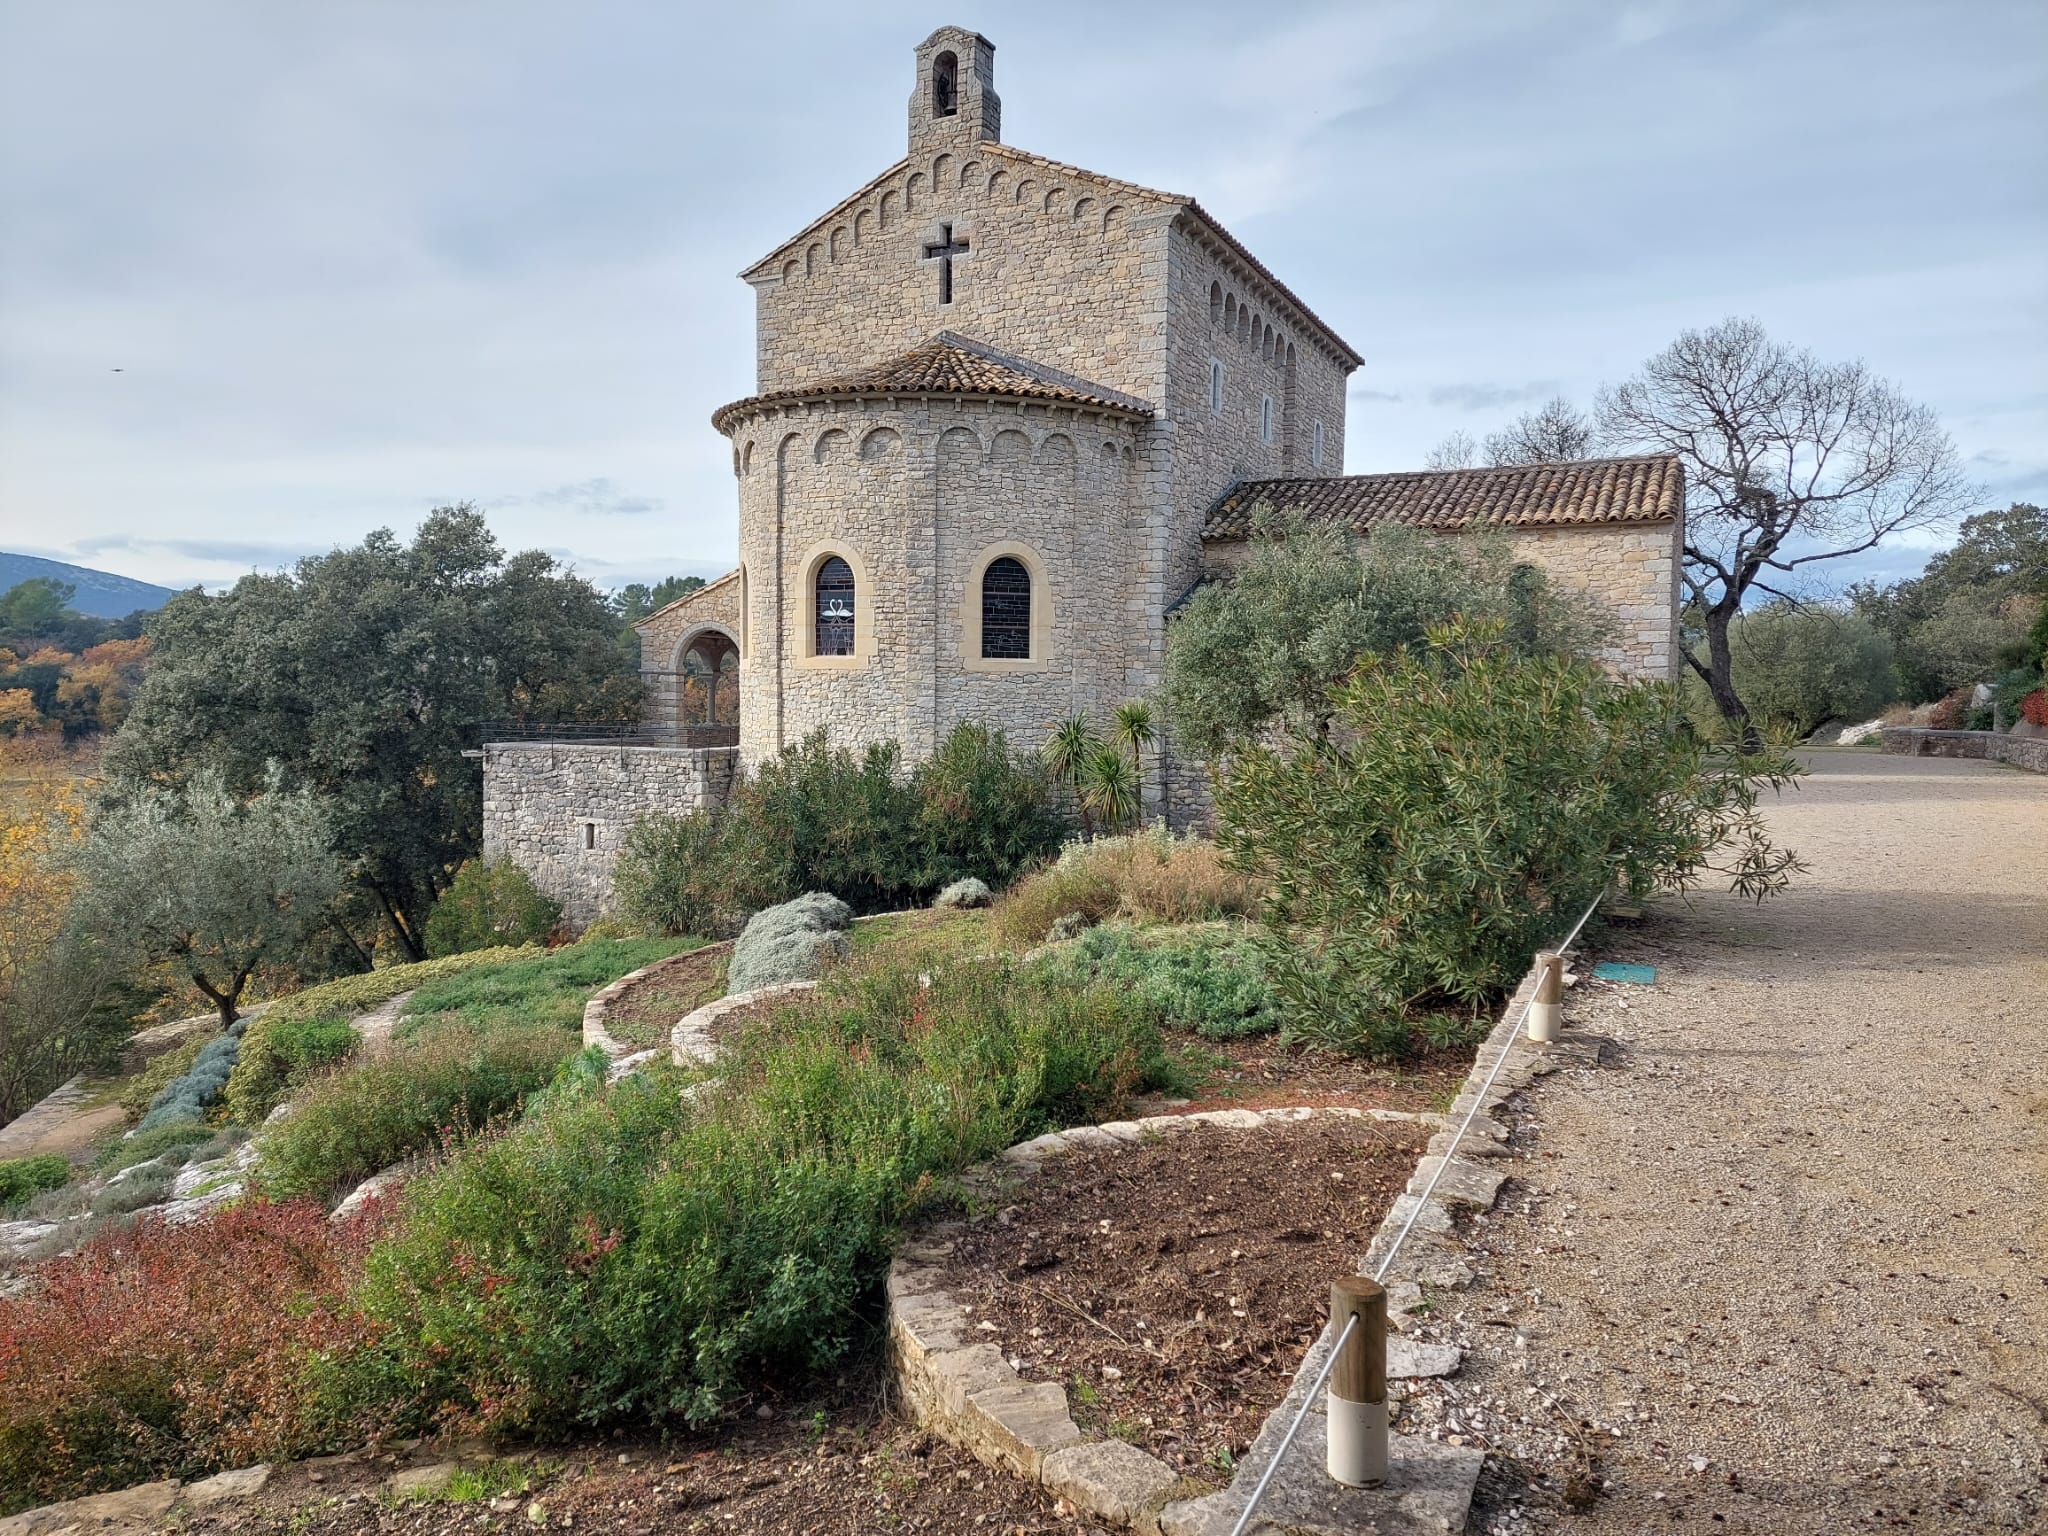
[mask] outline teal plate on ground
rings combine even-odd
[[[1594,968],[1592,974],[1596,980],[1646,985],[1653,984],[1656,978],[1655,967],[1640,964],[1619,962],[1600,962]]]

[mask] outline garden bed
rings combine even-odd
[[[1174,1113],[1229,1108],[1259,1109],[1290,1106],[1382,1108],[1410,1111],[1441,1110],[1454,1098],[1471,1062],[1470,1048],[1432,1052],[1406,1064],[1390,1065],[1346,1054],[1281,1046],[1273,1035],[1226,1041],[1198,1040],[1191,1045],[1192,1064],[1201,1068],[1204,1077],[1186,1105],[1145,1105],[1139,1113]]]
[[[935,1282],[972,1315],[975,1341],[995,1344],[1025,1380],[1063,1383],[1072,1416],[1085,1432],[1129,1441],[1185,1476],[1220,1485],[1291,1383],[1300,1358],[1324,1324],[1331,1280],[1356,1271],[1360,1245],[1406,1184],[1426,1145],[1427,1128],[1345,1115],[1321,1115],[1243,1132],[1205,1124],[1165,1138],[1067,1151],[1008,1206],[966,1224]]]
[[[602,1026],[622,1046],[637,1050],[667,1045],[672,1026],[697,1008],[724,995],[726,966],[731,952],[731,943],[720,943],[679,955],[649,968],[645,974],[620,988],[606,1003]]]
[[[256,1499],[184,1518],[187,1536],[412,1536],[493,1528],[646,1536],[650,1532],[717,1532],[737,1536],[861,1536],[879,1530],[946,1534],[978,1530],[1032,1536],[1081,1536],[1089,1524],[1057,1514],[1050,1493],[980,1464],[939,1438],[877,1410],[879,1384],[863,1372],[827,1396],[775,1402],[766,1421],[749,1411],[707,1431],[668,1439],[592,1440],[476,1463],[470,1475],[435,1497],[403,1497],[391,1491],[394,1473],[434,1465],[442,1453],[430,1444],[393,1455],[353,1455],[279,1467]]]

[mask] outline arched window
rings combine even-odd
[[[1212,281],[1209,300],[1210,324],[1214,326],[1220,323],[1223,314],[1224,296],[1219,282]]]
[[[1212,412],[1222,412],[1224,398],[1224,369],[1220,360],[1210,359],[1209,403]]]
[[[815,654],[819,656],[850,656],[854,653],[856,591],[853,573],[845,559],[835,555],[826,559],[818,568],[815,580]]]
[[[1274,403],[1271,395],[1263,396],[1260,420],[1260,434],[1262,442],[1269,444],[1273,441],[1274,431]]]
[[[1014,557],[1002,556],[991,561],[982,575],[981,652],[982,659],[1030,660],[1031,616],[1031,578],[1025,566]]]
[[[957,60],[954,53],[949,51],[938,54],[933,62],[932,79],[933,101],[933,117],[940,118],[956,115],[958,109]]]

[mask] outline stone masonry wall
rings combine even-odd
[[[741,751],[751,765],[821,727],[845,745],[894,739],[912,760],[926,754],[955,722],[972,719],[1001,727],[1020,745],[1036,746],[1051,723],[1077,709],[1100,716],[1127,694],[1128,625],[1101,618],[1123,612],[1142,532],[1142,501],[1131,489],[1144,472],[1135,449],[1143,430],[1124,417],[1034,404],[935,400],[838,402],[776,409],[732,425],[740,454],[742,632]],[[971,638],[979,610],[979,573],[996,549],[1020,559],[1033,574],[1034,653],[1028,662],[986,666]],[[814,657],[812,595],[818,565],[835,554],[855,572],[856,651],[852,657]]]
[[[1595,526],[1511,530],[1511,543],[1517,557],[1543,569],[1558,589],[1587,597],[1608,611],[1617,632],[1613,642],[1600,656],[1623,675],[1663,679],[1676,678],[1680,664],[1678,648],[1680,525],[1676,520],[1663,524],[1610,527]]]
[[[610,906],[612,873],[631,827],[645,815],[715,808],[723,804],[736,770],[737,750],[731,747],[690,749],[559,743],[499,743],[484,746],[484,857],[509,857],[564,906],[565,918],[577,929],[590,924]]]

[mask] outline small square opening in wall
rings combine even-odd
[[[597,830],[595,821],[584,821],[581,826],[581,845],[586,850],[594,850],[596,846],[596,834]]]

